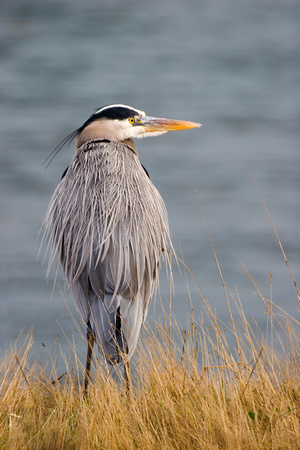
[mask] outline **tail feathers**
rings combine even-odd
[[[91,304],[90,323],[91,329],[95,336],[99,351],[109,364],[113,364],[122,362],[131,358],[136,348],[141,328],[150,302],[147,302],[147,306],[145,311],[142,299],[137,296],[134,300],[129,300],[123,297],[119,294],[115,295],[106,293],[105,299],[101,300],[95,295],[92,299]]]
[[[120,309],[120,314],[122,322],[122,333],[128,346],[127,353],[127,357],[129,360],[132,356],[136,348],[141,328],[143,321],[143,310],[142,303],[137,296],[131,303],[129,308],[125,302],[121,302]]]
[[[128,352],[128,345],[122,329],[122,322],[120,312],[120,299],[118,295],[113,299],[113,303],[111,305],[111,299],[109,294],[108,297],[103,301],[96,296],[94,298],[91,305],[90,325],[91,329],[95,336],[99,351],[109,364],[121,363]]]

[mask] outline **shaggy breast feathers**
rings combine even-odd
[[[123,314],[124,327],[128,327],[126,339],[130,342],[130,326],[140,329],[136,324],[130,324],[130,320],[136,321],[139,315],[141,324],[147,312],[157,277],[159,261],[163,250],[169,247],[169,231],[166,210],[163,200],[144,170],[134,149],[124,144],[111,141],[91,141],[78,149],[66,173],[54,193],[50,203],[46,218],[46,232],[53,244],[52,263],[56,253],[62,265],[69,287],[73,294],[76,306],[84,321],[89,322],[95,300],[106,305],[105,314],[116,316],[116,310],[120,307]],[[140,303],[136,307],[140,311],[129,311],[134,303]],[[126,311],[131,318],[126,326]],[[97,326],[103,326],[103,314],[100,322]],[[140,302],[134,302],[138,296]]]

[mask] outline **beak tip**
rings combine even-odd
[[[189,129],[187,128],[191,129],[194,128],[198,128],[202,127],[202,124],[201,123],[191,122],[186,122],[186,127],[183,128]]]
[[[198,128],[202,127],[202,124],[200,123],[190,122],[190,126],[187,128]]]

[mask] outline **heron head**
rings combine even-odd
[[[76,138],[76,147],[78,148],[89,140],[98,139],[107,139],[122,142],[129,140],[127,139],[141,138],[149,136],[156,136],[172,130],[180,130],[200,127],[201,124],[186,121],[166,119],[147,116],[144,112],[129,106],[121,104],[115,104],[103,107],[95,112],[77,131]]]

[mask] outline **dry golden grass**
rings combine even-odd
[[[53,366],[48,369],[28,361],[33,340],[30,334],[21,345],[17,343],[1,365],[0,406],[0,448],[21,449],[131,449],[135,448],[152,449],[188,448],[203,449],[292,449],[300,448],[300,388],[299,365],[299,324],[291,318],[274,314],[274,304],[266,311],[273,330],[279,329],[283,347],[280,355],[268,344],[262,335],[258,342],[257,333],[251,329],[238,300],[240,333],[236,333],[234,323],[231,331],[236,340],[236,348],[233,354],[216,317],[203,297],[205,312],[210,320],[210,327],[201,323],[196,326],[192,317],[187,329],[183,332],[166,324],[155,324],[154,331],[144,331],[134,370],[133,390],[129,399],[121,384],[108,375],[105,366],[96,361],[94,365],[93,376],[87,399],[83,399],[82,390],[78,382],[81,373],[76,355],[73,369],[60,379]]]
[[[0,449],[214,449],[300,449],[300,350],[299,322],[274,305],[271,298],[266,299],[252,281],[266,309],[267,327],[263,334],[255,323],[253,328],[246,318],[240,301],[236,293],[230,299],[215,255],[231,320],[230,328],[222,325],[198,284],[199,295],[203,306],[203,316],[197,325],[191,313],[186,330],[180,330],[168,320],[154,324],[154,331],[144,330],[135,359],[132,394],[127,396],[121,382],[111,377],[104,363],[94,362],[93,375],[87,398],[82,397],[82,368],[73,348],[74,365],[71,369],[66,357],[66,374],[58,374],[51,356],[45,368],[31,362],[30,353],[33,341],[32,333],[22,342],[17,342],[0,366]],[[275,229],[274,230],[296,290],[296,303],[300,300],[299,290],[288,263]],[[238,313],[238,320],[233,319],[232,304]],[[272,294],[272,277],[270,273],[270,281]],[[229,345],[234,337],[235,345]]]

